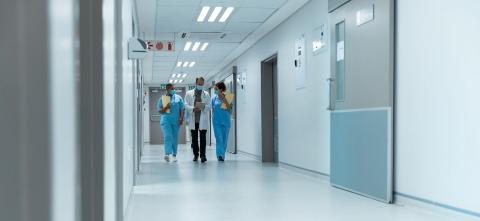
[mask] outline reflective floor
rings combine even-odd
[[[227,155],[227,161],[223,163],[216,162],[214,149],[208,150],[208,162],[204,164],[191,162],[193,156],[189,147],[184,146],[180,149],[177,163],[166,163],[163,159],[163,149],[159,146],[146,146],[141,165],[141,172],[137,178],[137,183],[126,214],[126,221],[160,221],[164,220],[181,221],[265,221],[270,220],[277,221],[364,221],[453,221],[466,220],[409,206],[388,205],[331,187],[326,179],[302,174],[292,170],[281,168],[271,164],[263,164],[242,155]]]

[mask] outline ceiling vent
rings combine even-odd
[[[189,32],[187,33],[182,33],[180,34],[181,38],[186,40],[207,41],[211,41],[223,39],[226,35],[225,33],[221,32]]]

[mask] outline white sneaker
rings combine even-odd
[[[170,159],[168,155],[166,155],[165,154],[164,159],[166,162],[170,162]]]
[[[171,159],[169,159],[173,162],[177,162],[177,158],[175,156],[171,155]]]

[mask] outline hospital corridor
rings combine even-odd
[[[478,97],[480,93],[480,2],[474,0],[93,0],[1,0],[0,6],[0,221],[380,221],[480,221],[480,105]]]

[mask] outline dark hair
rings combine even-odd
[[[196,83],[201,80],[205,82],[205,79],[203,77],[199,77],[197,78],[196,79]]]
[[[173,87],[173,84],[169,83],[166,85],[166,89]]]
[[[226,86],[224,82],[220,82],[216,84],[216,86],[219,90],[224,91],[226,91]]]

